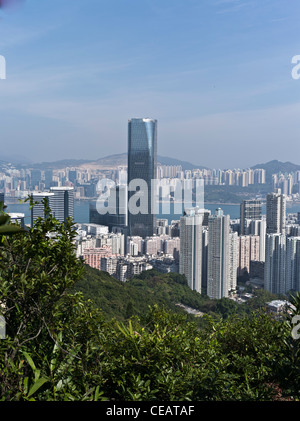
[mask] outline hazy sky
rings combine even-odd
[[[0,54],[6,58],[6,80],[0,80],[0,122],[1,156],[22,155],[36,162],[72,158],[94,159],[127,151],[127,122],[131,117],[149,117],[158,119],[158,154],[189,161],[195,164],[218,168],[244,168],[274,159],[300,164],[300,81],[292,78],[292,57],[300,54],[300,0],[67,0],[25,0],[17,7],[0,10]]]

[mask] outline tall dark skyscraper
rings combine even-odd
[[[144,237],[153,235],[155,228],[155,214],[152,207],[154,196],[153,198],[152,180],[156,179],[157,169],[157,121],[152,119],[135,118],[128,121],[128,211],[128,223],[129,235],[134,236],[139,236]],[[147,187],[147,192],[143,192],[140,201],[137,201],[137,206],[140,206],[140,212],[132,211],[131,203],[134,203],[134,197],[139,189],[138,187],[130,192],[130,185],[135,180],[138,184],[138,180],[142,180]]]

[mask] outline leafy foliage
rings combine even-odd
[[[185,400],[217,401],[299,399],[299,344],[291,335],[293,321],[290,317],[283,323],[256,309],[248,314],[237,314],[235,306],[225,300],[211,303],[214,310],[223,313],[220,319],[207,314],[200,318],[206,321],[200,327],[197,320],[180,311],[175,304],[180,300],[200,307],[208,304],[207,298],[197,295],[187,287],[184,277],[174,274],[161,275],[155,272],[147,272],[125,284],[119,283],[104,273],[96,276],[96,272],[87,268],[76,257],[73,245],[74,231],[71,219],[62,225],[49,212],[44,220],[38,219],[32,229],[9,236],[3,236],[0,248],[0,311],[7,323],[7,338],[0,341],[0,400],[68,401],[77,400],[181,401]],[[295,314],[300,311],[300,297],[295,296]],[[110,301],[113,309],[108,318],[105,313]],[[101,294],[106,296],[101,303]]]

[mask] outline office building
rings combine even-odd
[[[156,224],[155,220],[156,210],[154,201],[155,193],[152,180],[156,180],[157,170],[157,121],[152,119],[135,118],[128,121],[128,228],[130,236],[142,236],[143,238],[154,235]],[[139,183],[143,183],[142,187]]]
[[[51,208],[49,209],[52,210],[54,197],[54,193],[44,192],[37,192],[31,194],[31,197],[34,203],[35,203],[31,210],[31,226],[32,228],[37,218],[41,218],[43,219],[48,216],[47,215],[45,211],[45,207],[43,202],[46,201],[47,205]]]
[[[41,181],[42,177],[42,171],[37,169],[32,169],[30,173],[30,184],[32,189],[33,189],[34,191],[35,187],[39,186],[39,182]]]
[[[69,217],[72,218],[74,217],[74,187],[51,187],[50,192],[54,194],[51,207],[53,215],[59,222],[65,222]]]
[[[23,213],[11,213],[7,214],[9,215],[11,223],[14,223],[20,225],[20,226],[23,230],[25,227],[25,214]]]
[[[186,209],[180,220],[180,248],[179,269],[179,273],[186,276],[189,287],[197,292],[201,293],[202,283],[201,281],[202,277],[202,231],[203,213],[196,208],[189,209]]]

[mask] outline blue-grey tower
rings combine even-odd
[[[157,174],[157,120],[146,118],[134,118],[128,121],[128,232],[130,236],[139,236],[144,237],[153,235],[155,229],[156,215],[153,204],[154,196],[154,188],[153,184]],[[142,180],[143,184],[147,186],[147,191],[143,191],[140,202],[141,204],[141,209],[138,213],[132,210],[131,203],[135,201],[130,200],[139,190],[139,187],[131,189],[138,181],[136,180]],[[141,186],[140,190],[144,190]]]

